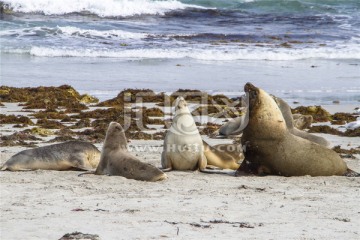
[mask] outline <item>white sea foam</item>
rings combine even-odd
[[[47,26],[41,27],[37,27],[27,28],[13,29],[9,29],[0,31],[0,36],[15,36],[13,35],[24,36],[37,35],[42,32],[45,35],[56,35],[61,34],[64,36],[75,36],[90,37],[94,38],[95,37],[103,38],[126,39],[140,39],[145,38],[150,35],[143,33],[139,33],[120,30],[105,30],[83,29],[71,26],[60,27],[58,26],[54,28],[46,27]]]
[[[98,57],[103,58],[143,59],[174,59],[189,58],[201,60],[214,61],[252,60],[261,60],[284,61],[288,60],[315,59],[360,59],[360,46],[354,45],[355,46],[340,49],[332,48],[318,48],[296,49],[253,48],[241,49],[225,49],[227,50],[217,49],[212,50],[206,49],[183,48],[161,49],[116,49],[80,49],[60,48],[38,47],[32,47],[29,49],[2,49],[3,53],[29,54],[33,56],[46,57],[89,57],[94,58]]]
[[[37,12],[47,15],[59,15],[77,12],[89,12],[97,15],[101,17],[110,17],[123,16],[123,17],[135,15],[148,14],[159,14],[161,15],[171,10],[184,9],[188,7],[199,7],[194,5],[184,4],[178,1],[174,0],[161,1],[157,0],[80,0],[64,0],[60,1],[52,0],[5,0],[4,3],[9,4],[13,11],[26,13]]]
[[[144,33],[138,33],[119,30],[103,30],[103,31],[88,29],[82,29],[75,27],[67,26],[65,27],[57,27],[63,34],[68,35],[82,35],[82,36],[86,35],[96,37],[111,37],[125,39],[139,39],[147,37],[148,35]]]
[[[202,60],[217,61],[248,60],[296,60],[313,58],[328,59],[360,59],[360,46],[354,46],[346,49],[324,48],[300,49],[265,49],[261,48],[249,49],[225,50],[215,49],[216,50],[186,48],[160,49],[126,49],[122,50],[94,49],[72,49],[62,48],[32,47],[29,52],[32,56],[53,57],[93,57],[116,58],[125,58],[148,59],[154,58],[171,59],[190,58]]]

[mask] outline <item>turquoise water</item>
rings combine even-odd
[[[8,10],[0,14],[1,85],[28,86],[70,84],[82,91],[88,91],[102,98],[112,97],[123,88],[134,87],[141,88],[145,87],[160,91],[170,91],[179,88],[195,88],[210,91],[226,91],[241,92],[244,84],[251,81],[272,92],[289,98],[301,98],[305,101],[331,102],[333,98],[348,102],[357,103],[360,97],[360,1],[356,0],[339,1],[329,0],[232,0],[228,1],[184,0],[180,1],[174,0],[155,1],[151,0],[67,0],[59,1],[37,0],[7,0],[1,1]]]

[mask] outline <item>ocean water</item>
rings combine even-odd
[[[1,85],[29,86],[69,84],[82,91],[90,92],[102,99],[112,97],[124,88],[149,88],[159,91],[172,91],[178,88],[193,88],[216,92],[241,92],[244,84],[250,81],[273,93],[289,99],[299,99],[304,103],[330,103],[334,100],[350,103],[357,103],[360,99],[360,0],[180,0],[67,0],[59,1],[37,0],[6,0],[1,2],[4,9],[0,18],[1,56]]]

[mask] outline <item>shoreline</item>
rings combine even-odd
[[[2,71],[0,72],[1,84],[16,87],[58,86],[66,84],[70,85],[80,92],[96,96],[102,101],[114,97],[122,89],[130,88],[151,89],[157,92],[172,92],[178,89],[198,89],[212,94],[223,93],[230,95],[238,94],[243,92],[243,85],[247,82],[252,82],[273,94],[284,99],[290,103],[297,101],[302,105],[321,104],[330,104],[334,101],[349,104],[359,104],[360,98],[360,84],[356,85],[356,79],[360,79],[357,60],[315,59],[310,59],[290,61],[243,60],[233,61],[202,61],[191,59],[118,59],[96,58],[58,57],[39,57],[1,53],[1,60]]]

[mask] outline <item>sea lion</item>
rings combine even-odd
[[[294,127],[300,130],[306,129],[310,127],[312,122],[313,122],[313,117],[311,115],[293,114],[292,115]]]
[[[239,162],[242,161],[243,157],[242,148],[241,144],[220,144],[213,146],[211,146],[204,141],[203,140],[204,152],[205,156],[207,160],[207,164],[210,165],[215,166],[222,169],[228,169],[237,170],[240,166]]]
[[[177,170],[197,170],[195,169],[203,170],[206,168],[207,162],[203,149],[203,142],[194,120],[188,108],[187,103],[183,97],[177,97],[175,104],[175,115],[170,128],[167,132],[164,141],[164,147],[161,159],[161,164],[164,171]]]
[[[240,116],[232,119],[231,119],[220,127],[218,131],[218,134],[225,136],[233,135],[237,135],[241,134],[245,124],[241,124],[244,123],[244,116]]]
[[[243,146],[246,146],[245,151],[245,159],[237,171],[236,175],[240,175],[245,172],[250,172],[260,174],[269,174],[287,176],[300,176],[305,175],[318,176],[345,175],[348,171],[347,165],[336,152],[323,146],[292,134],[288,129],[283,115],[279,107],[273,98],[263,90],[248,83],[245,86],[245,91],[249,98],[249,122],[244,130],[241,141]]]
[[[111,122],[107,130],[101,154],[100,162],[96,169],[93,173],[96,175],[113,175],[122,176],[126,178],[144,181],[150,181],[152,182],[166,179],[167,177],[165,173],[150,164],[144,163],[139,160],[128,151],[127,144],[127,140],[123,129],[121,125],[115,122]]]
[[[294,126],[293,115],[292,115],[290,106],[282,99],[274,96],[272,96],[276,103],[280,109],[285,120],[286,125],[289,131],[293,134],[297,136],[327,147],[331,146],[330,145],[330,144],[325,138],[308,133],[304,131],[300,130],[295,127]]]
[[[299,116],[291,114],[291,109],[289,105],[282,99],[275,96],[271,95],[279,106],[282,113],[286,122],[286,125],[291,133],[297,136],[304,138],[324,146],[329,147],[330,143],[325,139],[319,136],[314,135],[306,132],[299,129],[298,128],[302,129],[308,127],[311,123],[313,119],[311,115],[303,115]],[[231,120],[219,128],[219,133],[226,136],[240,134],[246,126],[247,120],[245,116],[238,117]],[[295,123],[294,121],[295,118]]]
[[[90,170],[96,168],[100,159],[100,152],[93,144],[79,141],[70,141],[66,142],[22,151],[9,158],[1,168],[1,170],[18,171],[35,170],[39,169],[46,170]]]

